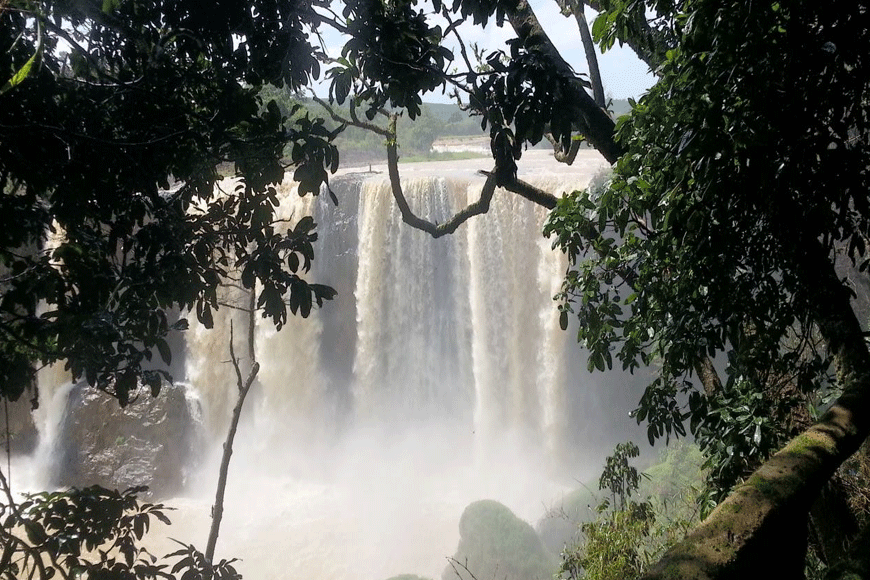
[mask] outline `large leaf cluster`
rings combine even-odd
[[[658,372],[640,402],[636,418],[649,422],[649,438],[686,433],[685,419],[696,433],[708,428],[722,433],[741,418],[707,414],[709,396],[693,377],[704,358],[722,362],[725,397],[746,382],[757,392],[785,383],[801,394],[828,384],[827,354],[816,341],[813,324],[822,296],[816,273],[836,261],[863,272],[867,268],[866,241],[870,230],[868,194],[870,90],[870,12],[865,2],[742,3],[693,0],[674,5],[664,16],[676,41],[659,70],[660,80],[618,126],[618,137],[629,151],[616,163],[614,177],[605,189],[575,193],[561,200],[546,229],[574,264],[565,280],[562,309],[580,316],[579,338],[590,348],[590,367],[604,369],[616,357],[627,370],[655,364]],[[734,430],[766,454],[778,442],[765,436],[764,425],[753,423]]]
[[[21,504],[2,504],[4,518],[0,532],[4,540],[3,556],[0,562],[0,577],[11,579],[36,575],[40,578],[79,576],[95,578],[140,579],[166,577],[149,553],[138,544],[149,529],[153,518],[168,524],[164,506],[138,502],[137,495],[143,488],[130,489],[124,492],[112,491],[95,486],[87,488],[50,493],[46,492],[28,496]]]
[[[0,72],[11,75],[36,53],[41,60],[23,81],[0,95],[0,337],[0,393],[16,399],[32,381],[34,363],[64,360],[74,379],[82,378],[126,402],[132,389],[144,382],[156,394],[167,374],[149,361],[156,353],[169,364],[168,331],[186,327],[166,312],[192,310],[209,327],[217,301],[217,287],[236,269],[254,273],[242,280],[249,289],[258,279],[263,289],[260,304],[279,327],[286,321],[285,301],[302,314],[334,293],[328,288],[304,283],[297,263],[311,261],[312,224],[283,231],[272,225],[277,199],[273,185],[285,176],[280,156],[289,142],[301,192],[317,192],[339,160],[328,131],[307,116],[288,123],[274,103],[262,103],[256,85],[265,81],[297,87],[319,74],[305,35],[317,22],[304,3],[225,1],[209,4],[152,0],[118,0],[101,3],[89,1],[29,3],[26,11],[13,5],[0,13]],[[220,165],[238,177],[217,193]]]
[[[411,120],[420,115],[422,102],[421,94],[430,91],[443,84],[444,71],[453,57],[452,52],[440,44],[443,34],[440,26],[430,26],[423,11],[415,7],[416,2],[407,0],[388,2],[365,0],[350,0],[344,4],[343,14],[351,37],[342,50],[340,65],[329,72],[332,80],[330,93],[342,105],[350,92],[354,79],[362,77],[365,86],[358,91],[357,97],[369,101],[368,118],[372,119],[378,109],[387,106],[406,109]]]
[[[576,109],[574,83],[589,86],[588,82],[559,68],[542,48],[542,38],[533,35],[524,39],[516,38],[508,42],[510,52],[494,51],[487,56],[485,70],[467,74],[470,90],[469,106],[482,117],[481,125],[484,130],[489,125],[493,157],[499,170],[507,177],[515,176],[517,168],[516,162],[521,156],[525,143],[534,145],[541,141],[546,131],[566,150],[570,148],[575,119],[581,114]]]
[[[22,503],[0,502],[2,549],[0,553],[0,579],[11,580],[25,577],[46,580],[53,578],[86,578],[96,580],[175,580],[236,580],[242,577],[233,568],[233,560],[210,563],[193,546],[183,545],[182,549],[166,556],[167,562],[162,562],[141,545],[154,519],[168,525],[167,506],[140,502],[137,495],[146,488],[132,488],[121,492],[91,485],[91,487],[28,495]]]

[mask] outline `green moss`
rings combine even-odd
[[[753,475],[746,481],[745,486],[753,488],[762,494],[766,498],[775,500],[781,496],[781,487],[757,475]]]
[[[739,513],[742,509],[742,505],[735,503],[730,503],[723,506],[723,510],[732,513]]]
[[[478,579],[497,578],[501,580],[550,580],[558,567],[554,557],[547,552],[532,527],[515,515],[505,506],[493,500],[483,500],[470,504],[465,510],[459,522],[460,541],[453,559],[465,565]],[[442,580],[467,580],[467,576],[448,564],[442,576]]]
[[[834,441],[827,437],[813,437],[807,433],[803,433],[792,440],[786,448],[786,452],[801,456],[818,454],[820,450],[826,453],[831,454],[836,453],[836,446]]]

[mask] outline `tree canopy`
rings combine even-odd
[[[767,456],[810,423],[795,421],[808,402],[818,408],[825,390],[843,394],[818,422],[753,475],[682,550],[697,550],[690,559],[684,551],[664,562],[697,565],[703,574],[750,573],[747,561],[759,557],[760,545],[797,547],[806,542],[806,512],[825,480],[867,438],[868,357],[862,331],[867,325],[850,306],[854,280],[866,279],[868,220],[868,10],[862,3],[810,4],[690,2],[656,7],[666,37],[673,40],[656,70],[660,80],[619,124],[615,137],[627,150],[614,167],[613,181],[595,195],[582,191],[561,200],[547,227],[574,263],[564,285],[563,308],[580,316],[580,338],[590,349],[590,366],[605,368],[616,358],[628,369],[655,364],[658,374],[640,401],[637,418],[648,422],[650,439],[685,431],[685,419],[711,457],[720,499]],[[726,512],[752,506],[747,522]],[[670,575],[675,570],[662,564],[656,574]],[[799,572],[804,562],[796,558],[792,569]]]

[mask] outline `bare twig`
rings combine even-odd
[[[445,3],[442,7],[442,16],[448,21],[448,28],[445,30],[444,37],[451,33],[454,35],[458,42],[460,47],[460,52],[463,59],[469,72],[474,70],[467,53],[466,47],[463,39],[456,28],[465,21],[464,17],[456,21],[453,21],[450,15],[450,11]]]

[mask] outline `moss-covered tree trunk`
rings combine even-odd
[[[841,464],[856,451],[870,433],[870,355],[859,325],[849,303],[849,293],[837,277],[830,258],[816,240],[803,245],[808,251],[802,255],[800,269],[813,293],[807,297],[814,305],[814,321],[833,356],[843,393],[817,423],[795,438],[783,449],[773,456],[742,484],[694,531],[669,551],[645,576],[646,580],[673,579],[769,578],[774,564],[777,578],[798,578],[803,576],[808,514],[811,506],[825,484]]]

